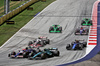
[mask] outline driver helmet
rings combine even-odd
[[[39,36],[38,39],[41,39]]]
[[[75,40],[77,44],[78,42],[79,44],[79,40]]]

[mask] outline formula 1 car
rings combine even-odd
[[[50,57],[59,56],[60,54],[60,53],[57,48],[47,48],[49,49],[45,49],[35,54],[34,53],[34,52],[29,54],[29,59],[28,57],[29,60],[36,59],[45,59]]]
[[[67,44],[66,49],[69,50],[81,50],[86,47],[87,47],[87,42],[86,42],[83,40],[75,40],[75,42],[70,43],[72,44]]]
[[[62,27],[59,25],[52,25],[49,29],[49,33],[62,33]]]
[[[37,48],[38,47],[42,47],[47,44],[50,44],[50,40],[46,37],[38,37],[38,39],[35,39],[33,42],[31,41],[30,40],[28,46]]]
[[[89,29],[88,29],[84,27],[78,27],[75,32],[75,35],[88,35]]]
[[[8,53],[8,57],[13,58],[28,58],[28,56],[29,52],[20,53],[12,52],[9,54]]]
[[[85,17],[82,21],[81,25],[84,26],[91,26],[92,24],[92,20],[86,18]]]
[[[8,53],[8,57],[13,58],[28,58],[30,52],[34,50],[30,49],[26,48],[28,49],[23,49],[22,51],[16,52],[14,51],[9,54]]]

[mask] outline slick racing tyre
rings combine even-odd
[[[28,60],[33,60],[33,58],[32,57],[28,57]]]
[[[59,27],[59,31],[62,32],[62,27]]]
[[[56,51],[53,52],[54,56],[59,56],[60,54],[60,52],[56,50]]]
[[[81,25],[85,24],[85,21],[83,19]]]
[[[76,32],[73,34],[77,35]]]
[[[47,57],[45,53],[42,53],[41,55],[41,59],[46,59],[46,57]]]
[[[44,46],[44,42],[42,40],[40,43],[42,47]]]
[[[92,20],[91,20],[87,23],[90,24],[92,25]]]
[[[48,39],[46,39],[46,44],[50,44],[50,40]]]
[[[69,44],[67,44],[66,48],[67,50],[71,50],[71,45]]]
[[[53,29],[55,28],[51,27],[50,26],[49,33],[52,33],[50,32],[55,30]]]
[[[83,48],[83,44],[79,44],[79,48],[78,49],[82,50]]]
[[[29,41],[28,46],[29,46],[34,43],[31,41]]]
[[[12,55],[8,54],[8,58],[9,57]]]
[[[87,42],[83,42],[83,46],[86,47],[87,47]]]

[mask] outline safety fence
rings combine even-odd
[[[0,17],[0,26],[2,24],[7,20],[11,18],[22,11],[29,6],[34,3],[40,1],[47,1],[45,0],[30,0],[28,1],[15,9],[14,10],[9,12],[8,14],[4,14],[4,15]]]

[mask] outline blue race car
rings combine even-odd
[[[13,58],[28,58],[29,54],[30,53],[32,53],[30,52],[34,50],[30,49],[27,48],[20,51],[19,49],[19,52],[12,51],[9,55],[8,53],[8,57]]]
[[[57,48],[47,48],[49,49],[45,49],[35,54],[36,53],[32,52],[29,54],[29,59],[28,57],[29,60],[36,59],[45,59],[49,57],[58,56],[60,55],[60,53]]]
[[[75,40],[75,42],[70,43],[72,44],[67,44],[66,49],[69,50],[81,50],[85,47],[87,46],[87,42],[86,42],[83,40]],[[81,41],[82,41],[82,42],[81,43]]]
[[[88,35],[89,29],[88,29],[85,27],[80,27],[76,29],[75,34],[76,35]]]

